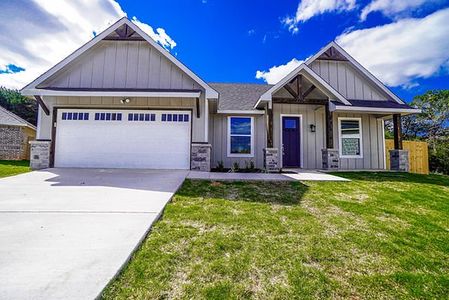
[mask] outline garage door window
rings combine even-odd
[[[162,122],[189,122],[189,115],[187,114],[162,114],[161,118]]]
[[[121,121],[122,119],[122,113],[95,113],[95,120],[98,121]]]
[[[62,115],[62,120],[89,120],[89,113],[73,112],[63,112]]]
[[[156,119],[156,115],[153,113],[129,113],[128,116],[128,121],[155,121]]]

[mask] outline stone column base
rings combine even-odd
[[[212,146],[210,144],[192,143],[191,150],[191,170],[210,172],[211,168],[211,150]]]
[[[390,157],[390,170],[402,172],[409,172],[409,152],[406,150],[391,150],[389,151]]]
[[[339,151],[336,149],[322,149],[322,168],[325,170],[338,170],[339,168]]]
[[[264,157],[264,167],[265,171],[269,173],[272,172],[278,172],[280,171],[279,162],[279,152],[278,148],[265,148],[263,149]]]
[[[32,170],[36,170],[48,168],[50,167],[50,159],[51,141],[49,140],[37,140],[35,141],[31,141],[29,142],[31,146],[30,153],[30,167]]]

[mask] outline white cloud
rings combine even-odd
[[[269,84],[275,84],[281,80],[281,79],[287,75],[304,62],[303,60],[298,60],[294,58],[287,63],[283,65],[275,66],[271,67],[268,71],[259,71],[259,69],[256,73],[256,78],[258,79],[262,79]]]
[[[301,0],[298,6],[295,17],[287,17],[282,20],[282,23],[293,33],[297,33],[299,29],[298,28],[298,23],[304,22],[317,15],[323,14],[323,13],[336,11],[337,12],[348,11],[354,9],[356,6],[356,0]]]
[[[173,49],[177,45],[175,41],[168,35],[166,33],[164,29],[162,28],[157,28],[156,31],[157,33],[154,32],[153,28],[149,25],[145,23],[140,22],[136,17],[132,17],[132,22],[138,26],[154,40],[161,44],[164,48],[169,49],[167,48]]]
[[[5,86],[11,88],[21,88],[30,82],[92,38],[94,32],[100,32],[126,14],[115,0],[80,0],[76,1],[68,0],[49,1],[45,0],[16,0],[14,1],[0,1],[0,19],[5,20],[0,27],[0,70],[11,64],[25,69],[25,71],[11,74],[7,73],[0,74],[0,86]],[[151,37],[167,48],[171,49],[177,45],[162,28],[157,28],[156,33],[152,30]],[[148,25],[135,20],[141,26]]]
[[[371,12],[379,11],[384,15],[394,19],[403,16],[403,13],[409,12],[425,4],[429,5],[430,4],[441,2],[441,0],[373,0],[365,7],[363,9],[360,16],[360,20],[364,21]]]
[[[357,60],[382,81],[391,86],[410,86],[416,78],[426,78],[437,74],[444,68],[448,68],[449,54],[449,7],[422,18],[403,19],[393,23],[368,29],[362,29],[344,33],[337,38],[337,42]]]

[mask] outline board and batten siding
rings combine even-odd
[[[325,140],[324,131],[325,133],[324,120],[324,106],[312,105],[284,104],[273,104],[273,137],[274,147],[279,149],[281,165],[282,165],[282,161],[281,130],[281,115],[301,115],[302,119],[302,129],[301,127],[302,143],[301,148],[303,152],[301,156],[302,162],[302,167],[305,169],[322,169],[322,161],[321,150],[324,146]],[[308,127],[313,123],[316,127],[316,132],[311,132],[310,127]]]
[[[340,158],[340,169],[347,170],[369,169],[372,170],[381,170],[385,169],[385,154],[384,133],[382,120],[374,115],[366,114],[340,113],[334,113],[333,119],[334,125],[334,147],[339,150],[339,143],[338,120],[339,117],[348,117],[361,118],[362,136],[363,158]]]
[[[245,162],[249,165],[250,161],[254,162],[256,168],[263,168],[263,150],[266,146],[266,138],[265,115],[238,115],[216,114],[210,114],[210,127],[209,125],[210,138],[209,142],[212,144],[211,163],[211,167],[216,168],[219,161],[223,161],[225,167],[230,169],[235,162],[239,163],[240,168],[245,168]],[[227,152],[228,124],[228,116],[248,116],[254,118],[254,157],[228,157]]]
[[[164,56],[155,48],[145,41],[100,41],[99,43],[84,53],[63,70],[58,72],[39,86],[40,87],[77,88],[134,88],[147,89],[151,88],[156,89],[195,89],[202,90],[204,89],[178,67]]]
[[[310,66],[315,72],[347,99],[368,100],[379,100],[381,101],[388,100],[382,92],[360,74],[349,62],[339,61],[315,60]]]
[[[273,104],[273,121],[274,147],[279,148],[282,153],[281,138],[281,115],[300,115],[302,118],[302,126],[301,130],[302,138],[302,143],[301,148],[303,152],[301,156],[303,169],[322,169],[322,154],[321,150],[325,148],[325,114],[323,106],[315,105],[281,104]],[[338,117],[357,117],[362,119],[362,134],[363,158],[340,158],[340,168],[344,170],[369,169],[385,169],[385,156],[383,130],[383,125],[382,120],[373,115],[367,114],[361,114],[333,113],[334,135],[334,148],[339,149]],[[310,126],[312,124],[316,126],[316,131],[311,133]],[[282,155],[280,159],[282,167]]]
[[[120,102],[121,97],[77,97],[69,96],[65,97],[61,96],[55,97],[51,96],[47,96],[43,98],[51,113],[54,107],[78,107],[81,109],[93,109],[97,108],[102,109],[125,109],[192,109],[192,142],[205,142],[204,136],[205,126],[204,100],[200,101],[200,111],[202,112],[200,118],[196,118],[196,112],[195,99],[187,98],[171,98],[141,97],[131,98],[131,102],[125,105]],[[52,119],[52,113],[48,117],[39,106],[38,123],[39,121],[38,139],[51,139]]]

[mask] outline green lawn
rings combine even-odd
[[[29,161],[24,160],[20,161],[19,161],[0,160],[0,178],[19,174],[27,172],[31,171],[30,170],[29,165]]]
[[[376,299],[447,298],[449,294],[449,177],[386,173],[340,173],[344,177],[350,178],[352,182],[270,182],[230,182],[186,181],[124,271],[104,292],[104,298],[131,299],[301,299],[331,298]]]

